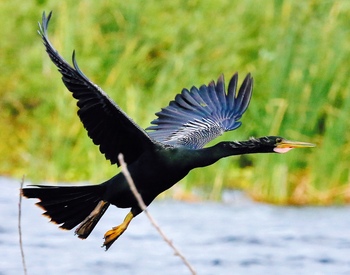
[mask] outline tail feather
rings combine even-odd
[[[93,200],[89,199],[84,201],[84,205],[80,202],[76,202],[72,203],[68,202],[64,205],[57,207],[59,205],[50,205],[50,208],[46,207],[44,215],[50,217],[52,221],[58,224],[62,224],[60,227],[64,229],[71,229],[80,223],[80,221],[84,220],[87,215],[85,214],[93,211],[94,207],[100,200]],[[42,204],[38,203],[40,207],[44,208]],[[54,221],[53,219],[52,217],[54,217]]]
[[[35,187],[23,188],[22,191],[22,195],[28,198],[38,198],[40,201],[36,204],[40,207],[45,210],[44,215],[50,218],[52,222],[59,224],[61,228],[69,230],[73,228],[85,220],[95,208],[102,199],[102,196],[105,190],[105,186],[103,185],[80,186],[64,187],[57,187],[38,185],[33,186]]]
[[[37,203],[37,205],[45,209],[53,209],[57,208],[58,205],[65,207],[71,207],[80,205],[82,200],[87,201],[95,198],[90,196],[93,194],[85,194],[87,195],[79,196],[75,197],[67,199],[68,198],[57,199],[53,199],[49,201],[41,201]]]

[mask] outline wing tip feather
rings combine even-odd
[[[177,100],[179,104],[175,105],[170,102],[169,105],[156,114],[158,118],[151,122],[152,125],[146,130],[152,130],[151,134],[153,138],[163,143],[170,143],[180,146],[195,147],[203,142],[200,136],[197,137],[186,128],[195,120],[206,121],[212,121],[207,129],[208,124],[203,123],[203,128],[199,127],[196,131],[208,131],[207,133],[212,139],[216,137],[214,134],[216,127],[220,126],[222,131],[230,131],[238,128],[242,124],[239,120],[248,107],[252,93],[253,78],[249,72],[238,90],[238,74],[236,71],[230,79],[227,90],[225,89],[224,74],[219,75],[216,84],[213,80],[207,85],[201,85],[200,87],[192,86],[189,90],[184,88],[179,96],[177,94],[175,98],[181,98],[190,104],[195,102],[190,106],[194,108],[186,108],[186,106],[182,106],[181,101]],[[166,115],[171,108],[178,108],[181,115],[172,116],[170,122]],[[182,144],[185,139],[192,140],[189,144]],[[179,137],[178,141],[173,140],[175,136]],[[197,123],[195,126],[202,125]]]

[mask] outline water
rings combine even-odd
[[[195,268],[198,274],[350,274],[350,207],[308,207],[304,208],[271,206],[252,202],[239,193],[227,194],[225,203],[190,203],[168,200],[155,202],[150,206],[149,211],[167,235]],[[22,206],[22,226],[23,242],[28,274],[152,274],[189,274],[188,270],[158,234],[143,213],[136,218],[121,238],[116,241],[107,253],[101,247],[103,235],[107,230],[121,222],[127,212],[111,206],[87,240],[81,240],[74,236],[73,232],[60,230],[41,215],[42,210],[34,205],[35,200],[24,199]],[[23,274],[18,238],[18,194],[19,182],[0,177],[0,274]]]

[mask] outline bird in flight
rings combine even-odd
[[[278,136],[267,136],[259,138],[251,138],[245,141],[230,141],[222,142],[210,147],[203,147],[210,141],[228,131],[234,130],[241,126],[240,118],[248,107],[252,94],[253,80],[250,74],[247,74],[237,93],[238,74],[234,74],[230,80],[226,91],[223,75],[219,77],[216,83],[212,81],[207,85],[182,90],[169,105],[156,114],[157,118],[151,122],[151,126],[144,130],[137,125],[103,90],[89,80],[78,67],[74,51],[72,58],[73,67],[62,58],[50,42],[47,31],[52,12],[47,17],[44,11],[39,29],[39,33],[49,56],[61,74],[63,82],[77,101],[78,115],[94,144],[98,145],[101,152],[113,164],[119,165],[118,154],[123,155],[134,183],[144,202],[148,206],[159,194],[173,186],[193,169],[210,165],[222,158],[236,155],[260,153],[284,153],[294,148],[314,147],[311,143],[290,141]],[[122,208],[131,208],[123,222],[105,233],[103,246],[107,250],[127,228],[132,219],[142,212],[137,200],[132,192],[124,174],[120,173],[99,185],[75,186],[49,186],[37,185],[21,189],[24,197],[40,199],[37,205],[45,210],[44,215],[64,229],[70,230],[77,226],[75,233],[81,239],[87,238],[110,205]]]

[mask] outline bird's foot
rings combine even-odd
[[[107,231],[104,236],[104,242],[102,246],[103,247],[105,247],[106,252],[110,247],[124,232],[127,228],[133,217],[133,215],[130,211],[127,216],[125,218],[123,222],[123,223],[118,226],[114,227],[110,230]]]
[[[122,235],[124,231],[125,231],[127,227],[121,225],[124,225],[122,224],[116,227],[111,228],[113,229],[107,231],[104,236],[104,242],[102,247],[105,247],[106,251],[107,251],[112,244],[118,239],[120,235]]]
[[[79,236],[78,237],[82,239],[86,239],[94,228],[100,219],[107,209],[109,205],[110,204],[105,201],[101,200],[95,208],[85,220],[79,225],[75,231],[75,234]]]

